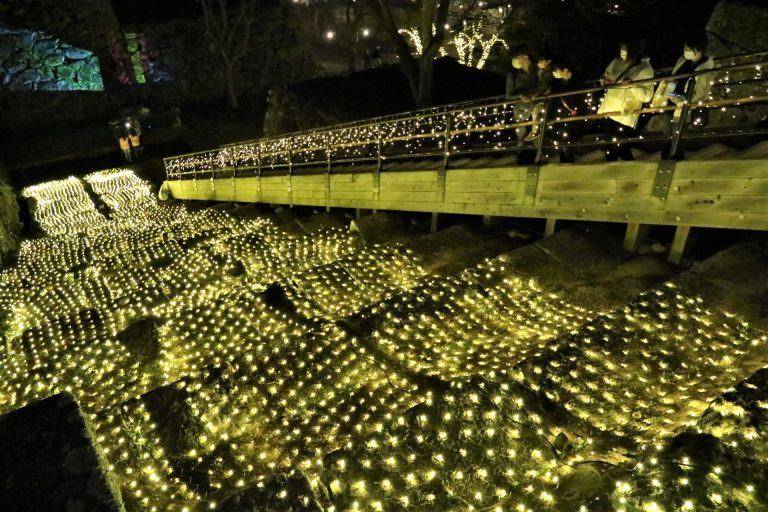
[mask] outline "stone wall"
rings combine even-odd
[[[761,0],[721,0],[715,8],[707,25],[708,41],[707,52],[716,58],[726,56],[744,54],[768,50],[768,3]],[[768,82],[748,82],[744,84],[737,83],[742,80],[749,81],[757,77],[754,69],[743,72],[731,72],[725,77],[731,85],[727,87],[717,86],[713,89],[713,97],[718,98],[726,97],[734,98],[765,95],[768,91]],[[752,104],[723,110],[716,110],[711,113],[711,125],[725,125],[737,123],[748,126],[768,120],[768,107],[764,104]],[[722,65],[744,63],[745,59],[732,59],[727,62],[721,61]],[[763,62],[768,61],[768,56],[763,55]]]
[[[761,0],[721,0],[717,5],[707,25],[709,53],[716,57],[760,51],[768,49],[768,3]]]
[[[98,60],[92,52],[71,45],[54,36],[41,32],[0,27],[0,60],[3,64],[0,68],[0,84],[11,90],[63,91],[76,90],[101,90],[103,87]]]
[[[45,31],[45,41],[53,41],[92,51],[99,58],[106,91],[55,91],[25,90],[12,90],[0,82],[0,131],[15,133],[37,130],[65,129],[70,125],[89,121],[104,122],[115,115],[120,107],[127,104],[145,103],[155,110],[223,99],[224,83],[219,61],[209,48],[203,33],[202,19],[184,19],[117,27],[114,12],[109,17],[102,14],[104,4],[111,8],[109,0],[65,1],[44,0],[44,4],[52,3],[51,12],[56,12],[61,23],[53,23],[50,14],[37,19],[37,10],[19,7],[25,0],[10,0],[9,4],[0,1],[0,24],[21,29],[33,28]],[[302,36],[297,10],[282,2],[265,2],[259,8],[253,36],[252,52],[245,58],[238,83],[240,94],[260,95],[275,84],[297,81],[314,76],[315,67],[309,47]],[[117,33],[125,41],[125,34],[137,34],[142,45],[142,65],[147,83],[135,84],[135,72],[127,86],[125,77],[134,66],[129,59],[112,49],[114,55],[110,54],[110,40],[113,44]],[[59,70],[41,72],[57,78]],[[118,77],[117,83],[106,78],[109,72]],[[71,63],[64,53],[64,64]],[[127,47],[133,39],[121,47]]]

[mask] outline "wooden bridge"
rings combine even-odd
[[[564,138],[551,138],[551,133],[612,114],[596,115],[593,108],[585,115],[567,117],[558,112],[559,96],[579,96],[589,105],[599,88],[548,96],[539,137],[531,147],[518,147],[514,129],[534,124],[509,122],[516,102],[497,98],[225,146],[218,149],[165,159],[167,179],[163,187],[176,199],[248,202],[358,209],[431,212],[434,230],[439,213],[465,214],[546,219],[546,234],[553,233],[557,219],[627,223],[625,248],[633,250],[649,225],[672,225],[677,227],[669,259],[679,264],[692,226],[768,231],[768,132],[748,122],[693,133],[686,122],[669,137],[656,132],[627,142],[636,145],[636,161],[609,162],[601,161],[600,139],[589,135],[567,145],[580,155],[574,164],[551,163]],[[694,107],[738,112],[768,100],[768,94],[718,97],[718,92],[761,83],[761,57],[717,68],[717,82],[710,100]],[[639,111],[660,116],[675,110],[674,106]],[[684,145],[700,148],[679,159]],[[656,151],[666,145],[670,158],[661,159]],[[688,119],[689,101],[683,105],[682,119]],[[690,79],[692,75],[680,75],[671,79]]]

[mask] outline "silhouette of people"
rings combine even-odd
[[[131,144],[128,135],[124,134],[119,137],[119,146],[122,151],[127,162],[133,162],[133,154],[131,148]]]
[[[131,128],[128,133],[129,142],[132,149],[134,158],[137,159],[141,156],[143,152],[143,148],[141,142],[141,138],[135,129]]]

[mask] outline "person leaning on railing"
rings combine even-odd
[[[714,79],[714,73],[700,72],[711,70],[715,67],[714,59],[704,53],[706,42],[703,38],[687,40],[684,45],[683,54],[678,60],[672,71],[672,75],[699,73],[693,78],[668,81],[664,80],[659,83],[651,103],[652,108],[667,107],[669,100],[677,106],[670,120],[665,126],[672,128],[664,131],[669,134],[679,125],[684,103],[690,87],[694,87],[691,99],[691,120],[693,126],[703,126],[707,124],[708,118],[708,111],[704,108],[696,108],[696,105],[706,101],[709,97]]]
[[[523,49],[517,49],[513,54],[511,62],[512,68],[507,72],[506,87],[506,100],[514,99],[521,96],[525,100],[513,106],[514,120],[517,124],[530,120],[533,105],[530,101],[530,97],[535,93],[538,87],[538,66],[531,53]],[[523,145],[527,130],[527,127],[518,127],[515,131],[519,147]]]
[[[622,144],[622,139],[634,138],[638,135],[636,130],[640,115],[637,111],[642,108],[643,104],[651,100],[653,93],[653,83],[632,85],[632,82],[647,80],[654,78],[654,71],[649,59],[645,56],[642,42],[637,41],[627,44],[627,59],[630,63],[629,67],[616,78],[616,84],[607,89],[602,103],[597,114],[611,114],[603,120],[607,145],[606,152],[606,161],[627,160],[634,160],[629,144]]]
[[[561,163],[571,163],[575,161],[575,156],[570,146],[580,138],[584,130],[584,121],[579,122],[556,123],[552,125],[551,137],[556,143]],[[558,120],[565,118],[578,116],[586,113],[585,93],[578,93],[554,98],[550,106],[551,111],[550,118]],[[559,58],[552,66],[553,83],[552,92],[557,93],[565,93],[574,89],[572,84],[578,83],[578,79],[574,75],[572,66],[565,63],[564,59]]]

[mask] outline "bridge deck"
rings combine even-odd
[[[411,171],[405,168],[381,172],[339,172],[316,174],[290,174],[187,180],[173,180],[166,182],[173,197],[179,199],[247,202],[386,210],[396,210],[537,218],[562,219],[763,230],[768,230],[768,161],[759,159],[735,160],[697,160],[670,162],[668,168],[656,161],[645,161],[580,164],[551,164],[539,167],[508,166],[441,170],[439,162],[426,169],[421,164]]]

